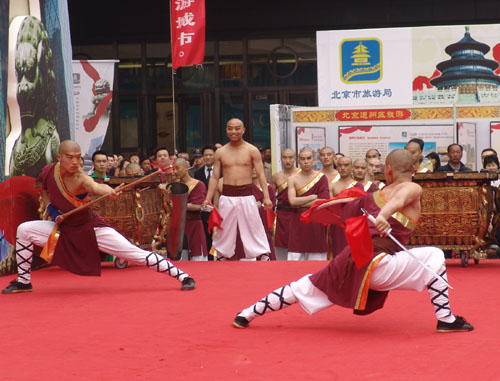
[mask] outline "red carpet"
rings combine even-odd
[[[474,332],[441,334],[435,332],[435,318],[427,293],[397,291],[390,293],[385,309],[365,317],[354,316],[350,310],[334,307],[310,317],[297,306],[259,318],[246,330],[235,329],[230,325],[236,313],[277,287],[324,266],[323,262],[219,263],[179,263],[198,281],[198,290],[181,292],[176,281],[141,267],[118,270],[106,264],[101,278],[78,277],[53,267],[33,273],[34,293],[0,296],[2,323],[0,327],[0,380],[235,380],[469,380],[498,380],[500,345],[499,293],[500,260],[487,260],[463,269],[455,259],[448,263],[448,277],[455,290],[451,291],[452,311],[465,316],[476,328]],[[2,277],[0,281],[6,284],[13,277]]]

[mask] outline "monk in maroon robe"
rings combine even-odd
[[[279,310],[298,302],[303,309],[311,315],[335,304],[353,309],[356,314],[366,315],[382,307],[389,291],[397,289],[421,291],[427,288],[438,321],[436,331],[441,332],[470,331],[475,328],[463,318],[452,314],[449,301],[445,261],[443,251],[434,247],[423,247],[406,250],[400,250],[397,244],[386,236],[390,233],[403,244],[407,242],[416,225],[421,210],[420,201],[422,190],[418,184],[412,182],[412,156],[406,150],[394,150],[386,158],[386,177],[388,186],[382,191],[367,194],[344,205],[340,212],[340,219],[334,223],[342,222],[349,231],[349,246],[323,269],[314,274],[305,276],[272,292],[258,302],[238,313],[232,324],[238,328],[246,328],[250,321],[268,312]],[[369,227],[362,208],[375,218]],[[422,266],[413,257],[417,258],[427,266]],[[332,215],[338,215],[338,209],[332,210]],[[309,217],[314,212],[314,208],[310,208]],[[363,245],[367,240],[371,240],[370,245]],[[441,278],[434,276],[436,272]],[[353,225],[358,229],[352,230]]]

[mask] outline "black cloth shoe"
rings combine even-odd
[[[22,293],[23,292],[32,292],[32,287],[31,283],[26,284],[16,281],[18,280],[14,280],[12,281],[11,281],[10,285],[2,290],[2,294]]]
[[[194,279],[190,277],[183,278],[181,290],[185,291],[187,290],[191,290],[195,289],[196,285],[196,283]]]
[[[237,328],[245,328],[249,326],[249,321],[245,318],[243,316],[237,315],[234,320],[233,322],[233,326]]]
[[[437,332],[460,332],[471,331],[475,328],[462,317],[460,316],[456,316],[456,320],[454,322],[450,323],[443,322],[438,320],[437,327]]]

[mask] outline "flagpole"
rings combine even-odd
[[[177,150],[176,147],[176,121],[175,88],[175,71],[173,67],[173,43],[172,36],[173,38],[172,11],[172,5],[171,0],[169,2],[169,12],[171,28],[171,51],[172,71],[171,75],[172,87],[172,96],[173,118],[173,140],[174,150],[173,154],[175,154]]]

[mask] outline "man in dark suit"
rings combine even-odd
[[[208,145],[202,148],[202,154],[204,165],[194,173],[194,178],[203,182],[208,189],[209,180],[212,174],[215,154],[216,148],[212,145]],[[208,226],[207,221],[209,217],[210,213],[208,212],[201,212],[201,215],[206,237],[207,243],[207,248],[209,253],[212,245],[212,234],[208,232]],[[209,255],[207,260],[213,260],[214,256]]]

